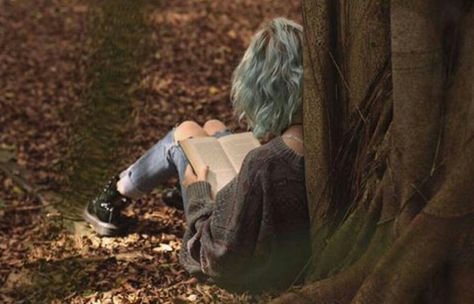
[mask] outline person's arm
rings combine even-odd
[[[200,181],[190,184],[186,190],[188,200],[185,206],[186,219],[189,231],[192,235],[182,249],[188,251],[187,255],[200,265],[202,272],[214,278],[224,278],[237,273],[253,253],[257,239],[262,216],[262,207],[263,193],[260,177],[260,169],[262,162],[255,159],[254,153],[249,153],[245,159],[239,174],[217,194],[215,202],[211,200],[210,185],[204,181]]]

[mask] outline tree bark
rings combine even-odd
[[[304,119],[306,150],[306,177],[312,224],[312,261],[306,286],[283,295],[275,303],[474,303],[474,132],[474,5],[472,0],[437,1],[419,0],[365,1],[303,0],[305,39]]]

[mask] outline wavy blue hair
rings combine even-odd
[[[289,126],[296,115],[301,115],[303,74],[302,59],[302,43],[303,37],[302,26],[292,21],[280,17],[272,20],[255,34],[241,61],[235,70],[232,79],[231,99],[236,115],[241,119],[245,118],[255,135],[261,137],[267,134],[279,135]]]

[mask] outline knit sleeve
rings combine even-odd
[[[228,276],[231,277],[237,273],[252,255],[256,244],[262,215],[263,188],[260,178],[260,170],[262,163],[251,151],[244,161],[240,173],[216,195],[216,201],[210,200],[210,185],[205,182],[200,182],[189,185],[187,191],[188,199],[185,210],[188,229],[183,245],[186,252],[187,259],[191,259],[201,272],[216,279],[224,279]]]

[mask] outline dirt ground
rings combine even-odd
[[[100,6],[95,2],[79,0],[0,0],[0,286],[0,303],[251,303],[262,302],[275,295],[252,296],[245,294],[232,294],[212,284],[198,282],[187,274],[177,261],[184,224],[182,212],[164,206],[160,201],[160,189],[133,204],[126,212],[136,223],[127,236],[114,238],[99,238],[85,229],[78,215],[61,207],[72,200],[79,210],[108,178],[133,161],[178,122],[189,119],[202,123],[211,118],[219,118],[235,129],[245,128],[236,123],[228,98],[231,75],[252,35],[263,21],[276,16],[285,16],[301,22],[298,0],[279,1],[261,0],[218,1],[198,0],[142,1],[140,11],[144,27],[136,32],[137,46],[125,46],[125,54],[108,54],[120,50],[120,46],[110,49],[107,38],[121,39],[119,26],[128,26],[118,19],[103,32],[96,25],[107,23],[107,6]],[[119,98],[125,106],[118,116],[108,108],[100,112],[96,97],[104,87],[117,86],[116,77],[125,80],[102,99]],[[115,120],[109,129],[100,118],[113,116]],[[116,73],[100,78],[111,67],[116,68]],[[89,148],[94,145],[103,145],[97,151]],[[128,58],[135,58],[130,68]],[[94,128],[96,133],[84,132]],[[110,36],[103,33],[117,33]]]

